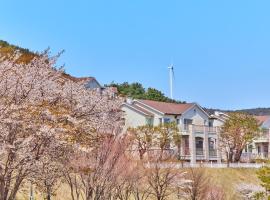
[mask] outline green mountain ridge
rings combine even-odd
[[[270,117],[270,108],[263,108],[260,107],[256,108],[247,109],[231,110],[226,110],[209,108],[205,108],[209,114],[214,114],[215,111],[225,112],[226,113],[235,112],[239,112],[246,113],[252,115],[260,116],[269,115]]]

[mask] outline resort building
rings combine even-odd
[[[186,104],[169,103],[147,100],[134,100],[128,99],[122,106],[122,110],[124,111],[125,123],[125,128],[135,128],[140,126],[149,125],[157,126],[163,123],[175,122],[178,126],[179,132],[182,138],[181,143],[181,158],[195,164],[198,161],[208,161],[221,162],[218,146],[218,137],[219,127],[215,126],[216,121],[211,118],[205,110],[195,103],[184,103]]]
[[[252,143],[247,146],[244,153],[243,154],[243,160],[261,159],[265,159],[270,158],[270,116],[255,116],[255,117],[260,125],[260,133],[258,137],[254,139]]]

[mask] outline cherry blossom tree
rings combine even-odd
[[[38,162],[42,161],[48,146],[52,139],[78,147],[91,149],[102,136],[107,133],[120,134],[122,124],[120,106],[123,100],[115,98],[111,98],[111,95],[105,91],[102,95],[98,91],[87,90],[82,82],[77,82],[64,78],[62,69],[55,66],[58,56],[50,57],[47,50],[44,53],[37,55],[30,61],[26,63],[20,63],[16,62],[16,54],[9,59],[4,59],[0,60],[0,126],[0,200],[11,200],[15,199],[17,193],[27,178],[32,177]]]

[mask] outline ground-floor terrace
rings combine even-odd
[[[250,161],[258,159],[269,159],[270,157],[270,129],[264,129],[257,138],[252,141],[253,142],[248,145],[247,145],[243,152],[242,157],[241,156],[242,161]]]
[[[212,161],[216,162],[220,161],[219,151],[217,147],[218,147],[218,143],[217,138],[212,137],[208,137],[196,136],[192,139],[190,138],[193,136],[183,136],[182,139],[181,151],[180,152],[179,159],[192,162],[194,163],[198,161]]]
[[[180,150],[176,147],[171,147],[166,150],[170,151],[173,154],[180,160],[185,161],[192,164],[204,162],[202,163],[221,163],[222,161],[226,162],[226,157],[225,152],[221,152],[220,144],[218,137],[219,133],[218,129],[212,127],[202,126],[197,126],[191,125],[193,126],[185,127],[181,132],[181,141]],[[269,159],[270,155],[269,134],[264,133],[264,134],[257,138],[250,144],[248,145],[242,153],[241,162],[245,162],[248,163],[256,161],[258,159]]]
[[[262,142],[256,143],[258,142],[253,142],[252,144],[248,145],[242,154],[241,159],[244,162],[248,162],[253,161],[257,159],[270,159],[270,155],[269,142]]]

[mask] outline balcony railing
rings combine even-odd
[[[215,149],[210,149],[209,152],[209,156],[210,158],[217,157],[217,150]]]
[[[202,133],[206,132],[210,134],[213,133],[211,134],[216,134],[218,131],[219,130],[218,127],[212,127],[201,125],[182,125],[184,126],[180,126],[179,128],[182,132],[189,133],[191,130],[196,133]]]
[[[265,159],[269,158],[269,153],[267,152],[264,152],[260,153],[242,153],[241,158],[242,161],[250,160],[255,159]]]
[[[197,148],[196,151],[196,156],[204,156],[204,150],[201,148]]]
[[[263,130],[260,134],[260,136],[258,137],[263,138],[267,138],[265,139],[269,138],[269,130]]]

